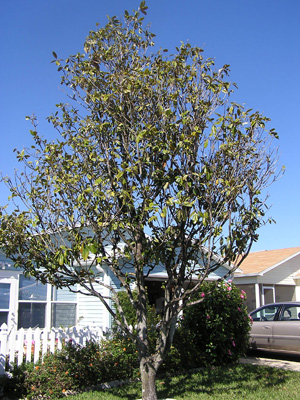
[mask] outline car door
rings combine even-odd
[[[289,351],[296,352],[300,352],[300,305],[294,304],[295,305],[286,304],[282,309],[279,316],[277,321],[274,322],[273,327],[273,343],[274,349],[279,350]]]
[[[260,349],[258,348],[266,349],[270,349],[274,348],[273,329],[275,323],[281,307],[281,305],[266,305],[256,310],[250,314],[253,321],[251,330],[250,335],[250,347],[254,349]]]

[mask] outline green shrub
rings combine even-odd
[[[156,327],[159,322],[159,317],[156,312],[155,306],[151,306],[148,302],[147,307],[147,326],[149,338],[150,346],[151,344],[153,350],[155,349],[157,333]],[[132,326],[134,331],[137,321],[136,312],[131,303],[127,295],[126,291],[122,290],[123,291],[119,291],[117,295],[119,299],[123,312],[123,313],[127,320],[128,324]],[[114,333],[114,337],[119,338],[126,337],[123,332],[120,331],[114,323],[113,329]],[[137,300],[137,291],[133,291],[133,297]],[[119,314],[117,310],[116,314],[117,318],[121,319]]]
[[[194,299],[204,298],[202,302],[186,309],[174,337],[173,347],[163,369],[170,369],[174,368],[174,354],[180,358],[180,364],[182,368],[194,368],[212,364],[217,365],[231,363],[237,361],[245,352],[248,346],[250,326],[250,321],[245,304],[246,293],[239,290],[235,285],[230,282],[220,282],[215,288],[215,283],[205,283]],[[175,363],[177,369],[178,367],[178,358]]]
[[[0,398],[15,399],[20,399],[22,395],[26,394],[26,391],[24,387],[24,382],[25,378],[24,373],[24,364],[23,366],[11,368],[11,373],[7,374],[0,375]]]
[[[123,313],[129,325],[133,327],[136,325],[136,314],[135,310],[131,304],[129,299],[125,290],[120,290],[117,294],[119,300],[122,307]],[[137,300],[137,292],[135,289],[133,292],[133,296],[134,300]],[[116,314],[118,319],[121,320],[120,314],[119,314],[118,310],[116,310]]]
[[[123,339],[110,340],[104,341],[100,344],[89,342],[83,347],[73,344],[70,342],[65,345],[62,350],[56,350],[54,354],[48,353],[41,360],[36,363],[25,363],[18,367],[14,366],[11,370],[11,379],[3,378],[4,394],[11,399],[16,394],[26,396],[27,399],[48,398],[60,398],[71,392],[76,392],[82,389],[96,384],[118,379],[125,379],[130,378],[138,373],[138,368],[137,355],[131,341]]]
[[[122,337],[116,337],[111,340],[103,342],[102,347],[102,359],[103,367],[102,371],[103,377],[103,382],[110,381],[118,379],[125,379],[130,378],[139,374],[138,369],[139,371],[138,355],[134,345],[130,339]]]
[[[57,350],[54,354],[50,353],[46,354],[43,359],[35,363],[29,363],[23,364],[20,368],[23,372],[24,377],[23,388],[28,399],[35,398],[42,395],[48,397],[60,397],[69,391],[75,391],[82,387],[94,384],[101,380],[101,369],[98,361],[99,357],[99,345],[92,342],[87,343],[85,347],[73,344],[70,342],[64,346],[62,350]],[[18,368],[14,368],[12,372],[13,376],[18,372]]]

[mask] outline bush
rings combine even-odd
[[[156,327],[160,319],[156,312],[155,307],[149,304],[149,301],[147,301],[147,325],[149,342],[151,347],[154,351],[156,345],[156,341],[157,333]],[[117,293],[118,298],[122,307],[123,313],[127,320],[128,324],[132,326],[134,332],[137,322],[136,312],[131,303],[127,295],[126,291],[122,290]],[[116,324],[114,324],[113,327],[114,336],[117,338],[122,338],[127,336],[122,332],[120,331]],[[134,299],[137,299],[137,291],[133,291],[133,295]],[[121,320],[121,318],[118,311],[116,313],[118,319]]]
[[[178,356],[180,359],[180,366],[186,368],[193,368],[208,365],[218,365],[231,363],[236,361],[244,354],[247,349],[249,340],[250,322],[244,300],[246,296],[245,292],[239,290],[235,285],[230,282],[220,282],[215,288],[215,283],[205,283],[193,300],[203,298],[202,302],[198,304],[187,308],[175,334],[173,346],[164,366],[164,369],[174,369],[174,359],[176,355],[175,368],[179,368],[178,361]]]
[[[24,386],[24,372],[21,367],[15,367],[12,372],[8,375],[9,374],[0,375],[0,398],[15,399],[20,399],[22,395],[26,393]]]
[[[18,367],[16,366],[11,369],[11,379],[3,378],[4,395],[11,398],[22,395],[29,399],[45,398],[43,399],[59,398],[69,393],[77,392],[82,389],[96,384],[118,379],[123,379],[130,378],[137,373],[138,362],[137,361],[137,355],[130,341],[123,339],[103,341],[101,344],[90,342],[84,347],[70,343],[67,343],[62,350],[57,350],[54,354],[48,353],[38,363],[25,363]]]

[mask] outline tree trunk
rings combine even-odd
[[[140,362],[140,369],[142,385],[142,400],[157,400],[156,385],[156,371],[152,363],[149,359],[150,358],[144,357]]]

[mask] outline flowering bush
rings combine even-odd
[[[138,359],[138,355],[134,345],[130,339],[120,337],[116,337],[111,340],[108,340],[102,343],[102,381],[105,382],[113,380],[120,379],[130,378],[138,375],[139,366]]]
[[[169,359],[172,357],[172,352],[179,353],[180,361],[181,365],[187,368],[192,368],[210,364],[218,365],[233,362],[237,360],[243,355],[247,348],[249,339],[250,321],[245,304],[246,293],[240,290],[230,281],[228,282],[220,282],[215,288],[215,283],[204,283],[194,300],[201,298],[203,301],[196,305],[189,307],[184,311],[184,315],[175,334],[173,346]]]
[[[11,370],[12,378],[6,379],[3,384],[6,395],[13,397],[15,391],[18,395],[23,394],[28,399],[36,399],[42,396],[46,399],[57,398],[65,396],[65,394],[75,392],[83,388],[103,382],[119,379],[130,378],[136,374],[138,366],[137,355],[130,341],[117,339],[104,341],[100,344],[90,342],[84,347],[70,343],[65,344],[62,350],[56,350],[54,354],[48,353],[38,363],[24,363],[19,367],[15,367]]]

